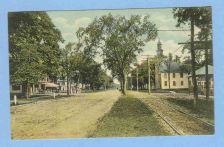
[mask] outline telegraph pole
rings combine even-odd
[[[138,90],[138,65],[136,68],[136,74],[137,78],[136,76],[137,80],[136,78],[137,84],[137,92]]]
[[[150,95],[151,91],[151,85],[150,81],[151,83],[150,77],[151,73],[150,66],[150,55],[141,55],[143,56],[147,56],[147,60],[148,74],[148,92]]]
[[[177,44],[200,44],[204,43],[205,44],[201,46],[203,47],[200,47],[194,50],[205,50],[205,72],[206,88],[206,100],[210,99],[209,98],[209,90],[210,92],[209,86],[210,88],[209,84],[209,80],[208,69],[208,52],[210,45],[211,47],[210,42],[210,40],[209,42],[207,37],[206,36],[205,41],[193,41],[193,43],[190,42],[180,43]],[[195,68],[193,68],[192,75],[192,80],[193,78],[193,73],[195,73],[195,69],[194,71]],[[194,88],[195,86],[198,91],[197,82],[196,85],[194,83]],[[192,59],[193,61],[193,58]],[[195,76],[196,78],[196,75]]]
[[[130,79],[131,77],[130,81],[131,79],[131,92],[132,90],[132,83],[133,85],[132,77],[132,73]]]
[[[208,68],[208,55],[209,57],[208,52],[208,48],[207,43],[205,43],[205,71],[206,85],[206,99],[208,102],[209,98],[210,90],[210,86],[209,83],[210,85],[209,81]],[[206,36],[205,42],[209,42],[208,41],[208,37]]]
[[[148,92],[150,95],[151,91],[150,78],[150,64],[149,57],[147,57],[148,69]]]
[[[195,23],[194,25],[195,22],[192,16],[191,21],[191,44],[190,42],[191,49],[192,65],[193,70],[192,71],[192,79],[194,87],[193,86],[194,91],[193,89],[194,93],[194,105],[195,109],[197,107],[198,97],[198,89],[196,77],[195,68],[195,63],[196,65],[195,61],[195,57],[194,42],[194,27]]]

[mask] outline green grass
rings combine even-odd
[[[214,122],[214,101],[212,100],[207,101],[203,99],[198,99],[198,106],[196,110],[193,107],[193,100],[185,99],[180,99],[168,98],[167,100],[170,102],[182,107],[186,108],[187,109],[192,113],[198,115],[199,117],[203,117],[207,119],[211,122]]]
[[[103,117],[98,126],[97,129],[90,137],[114,137],[141,136],[162,135],[170,135],[165,131],[164,131],[157,120],[153,115],[153,111],[150,110],[144,103],[139,100],[135,98],[127,97],[122,96],[113,106],[111,110],[108,114]]]
[[[42,96],[36,97],[38,96],[34,97],[36,96],[26,99],[28,98],[17,98],[17,105],[21,105],[25,104],[34,103],[34,102],[47,100],[54,99],[53,96]],[[58,99],[65,98],[67,97],[71,97],[72,96],[63,95],[59,95],[54,98]],[[10,105],[13,106],[14,104],[14,100],[10,100]]]

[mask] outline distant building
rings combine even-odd
[[[46,94],[50,93],[55,92],[58,90],[59,85],[55,84],[50,78],[46,76],[39,80],[37,84],[31,84],[29,89],[29,93],[32,95],[37,94]],[[10,86],[10,94],[13,95],[17,95],[19,97],[26,97],[27,93],[27,85],[25,84],[13,84],[13,82]]]
[[[188,73],[183,73],[180,68],[180,64],[175,62],[171,62],[169,66],[169,67],[163,64],[160,67],[160,73],[161,89],[187,89],[189,87],[188,82]]]
[[[180,67],[181,65],[181,63],[173,61],[172,61],[167,65],[162,62],[158,63],[155,64],[155,84],[154,88],[157,89],[186,89],[189,87],[188,78],[188,73],[182,71]],[[157,53],[156,57],[161,57],[165,56],[163,54],[162,44],[159,39],[157,46]]]
[[[205,94],[206,92],[206,81],[205,70],[205,66],[202,67],[197,70],[196,71],[196,76],[198,88],[198,90],[200,94]],[[209,84],[209,89],[210,95],[214,95],[214,83],[213,74],[214,76],[213,71],[213,66],[209,65],[208,64],[208,68]],[[189,88],[192,89],[193,87],[192,80],[192,76],[190,73],[189,78]]]
[[[162,45],[161,41],[159,40],[157,44],[157,52],[156,50],[157,56],[161,56],[159,57],[163,56],[163,52]]]
[[[68,86],[67,85],[67,79],[66,77],[64,78],[61,77],[57,79],[57,83],[59,86],[59,92],[64,93],[66,93],[68,89],[66,88],[69,88],[71,94],[78,93],[82,92],[81,91],[81,89],[85,88],[85,85],[84,85],[80,83],[75,83],[72,79],[72,82],[71,80]]]

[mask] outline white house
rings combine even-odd
[[[198,88],[199,93],[204,94],[205,94],[206,88],[206,81],[205,70],[205,66],[202,67],[197,70],[196,71],[196,76]],[[208,69],[209,83],[209,87],[210,95],[214,95],[214,81],[213,74],[214,76],[213,71],[213,66],[209,65],[208,64]],[[190,73],[189,78],[189,88],[192,88],[193,86],[192,80],[192,76]]]
[[[186,89],[189,87],[188,78],[188,73],[182,71],[180,67],[181,65],[181,63],[172,61],[168,64],[165,64],[163,63],[155,65],[155,88],[158,89]],[[163,57],[163,51],[161,41],[160,43],[160,39],[157,44],[157,57]]]
[[[183,73],[180,68],[180,63],[172,62],[171,61],[169,68],[165,65],[161,65],[160,70],[160,85],[161,89],[187,89],[189,87],[188,78],[188,73]]]

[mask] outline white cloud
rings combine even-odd
[[[74,23],[74,27],[75,27],[77,31],[79,27],[84,27],[88,26],[88,24],[93,20],[91,18],[87,17],[81,17],[77,19],[76,19]]]
[[[78,17],[80,18],[73,20],[75,21],[70,21],[69,18],[65,17],[62,17],[58,16],[60,17],[55,17],[53,20],[53,22],[59,30],[61,30],[63,38],[64,38],[65,42],[64,44],[68,43],[69,42],[73,42],[77,41],[76,35],[76,31],[77,31],[79,27],[85,27],[91,22],[91,18],[87,17]],[[61,46],[63,46],[62,44]]]

